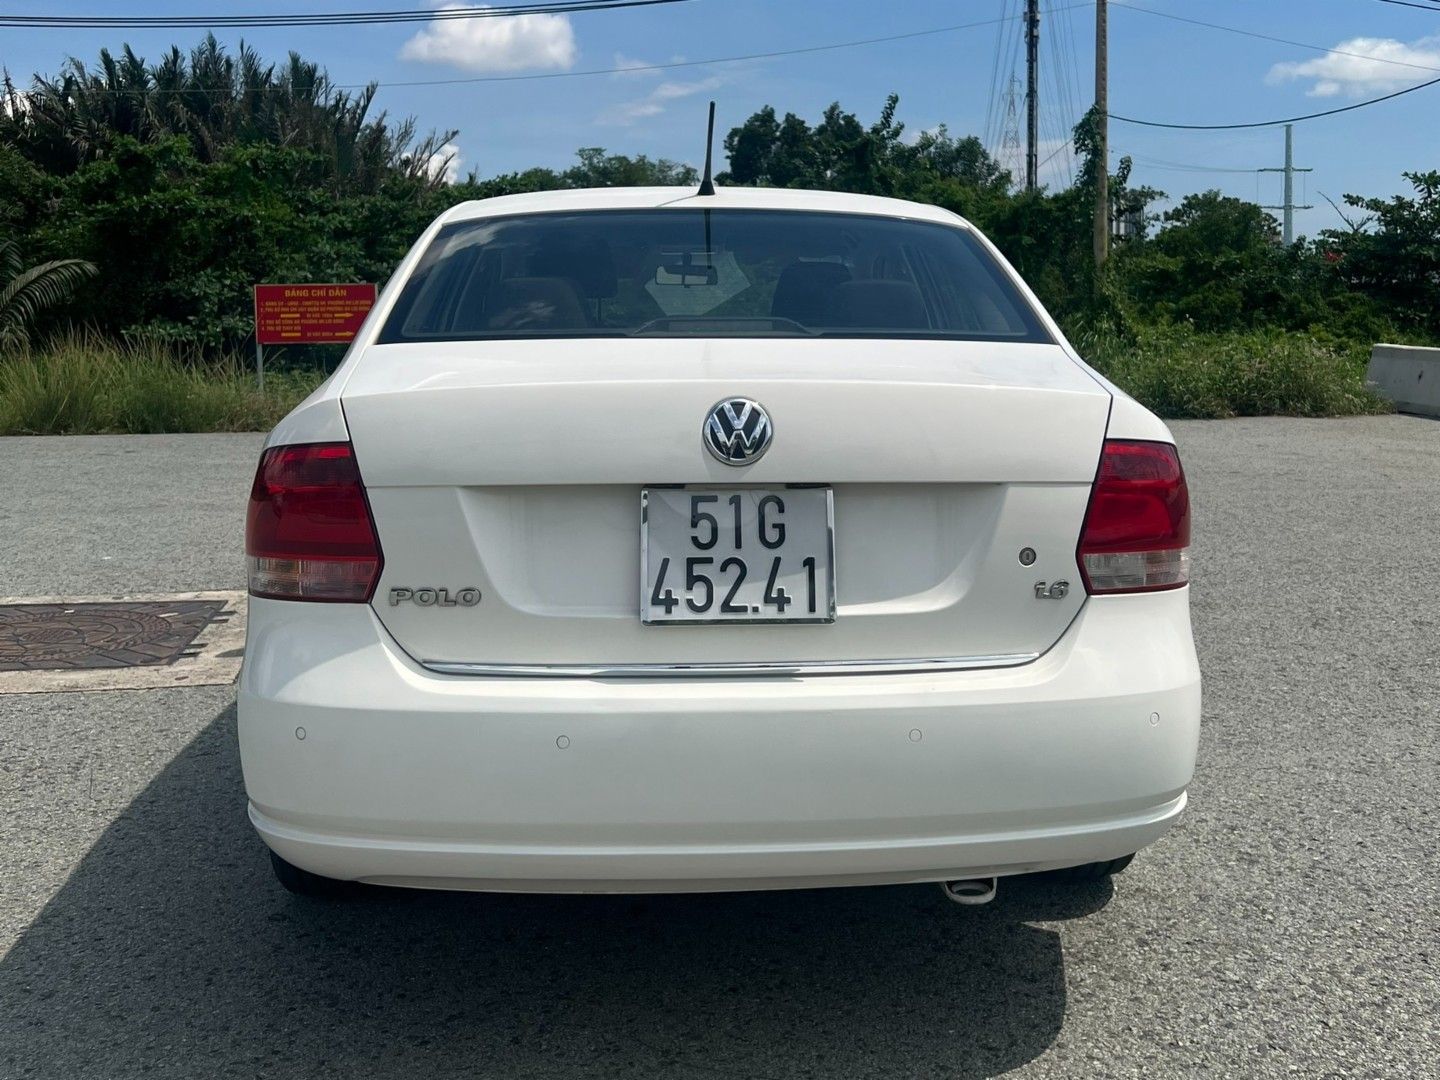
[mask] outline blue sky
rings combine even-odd
[[[565,166],[582,145],[697,162],[703,153],[703,103],[716,97],[722,132],[765,104],[814,120],[831,100],[871,121],[890,91],[901,95],[900,115],[912,132],[945,123],[953,134],[978,133],[999,150],[1005,85],[1013,65],[1022,79],[1016,23],[998,21],[1018,11],[1018,0],[691,0],[647,9],[496,20],[328,29],[268,29],[245,35],[266,56],[278,58],[291,48],[323,64],[338,83],[382,82],[379,104],[394,115],[416,115],[423,128],[456,128],[461,169],[487,175],[536,165]],[[1342,105],[1440,76],[1440,14],[1368,0],[1111,0],[1111,110],[1122,115],[1174,122],[1232,122],[1292,115]],[[1295,189],[1318,208],[1296,215],[1302,234],[1341,223],[1318,192],[1388,195],[1405,189],[1400,171],[1440,168],[1440,90],[1438,86],[1381,105],[1296,126],[1296,164],[1314,168]],[[1282,164],[1281,130],[1216,132],[1161,131],[1114,123],[1111,147],[1136,158],[1135,179],[1177,196],[1211,187],[1269,204],[1281,200],[1280,176],[1241,171]],[[1064,184],[1072,167],[1062,138],[1093,94],[1093,5],[1068,0],[1042,0],[1042,152],[1046,182]],[[171,44],[192,45],[197,31],[0,30],[0,64],[24,82],[34,72],[54,73],[68,55],[91,61],[101,46],[128,43],[152,58]],[[66,14],[196,14],[205,12],[344,11],[420,6],[423,0],[170,1],[164,0],[71,1]],[[877,44],[760,60],[601,75],[408,87],[403,82],[576,72],[796,49],[980,22],[988,24]],[[1181,16],[1357,55],[1340,55],[1176,21]],[[7,2],[6,13],[52,13],[51,2]],[[234,45],[236,32],[217,35]]]

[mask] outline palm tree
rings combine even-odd
[[[189,140],[200,161],[213,162],[230,146],[263,143],[300,148],[320,154],[337,188],[369,193],[377,189],[386,177],[395,173],[436,186],[443,181],[430,164],[434,154],[455,137],[456,131],[433,132],[420,138],[413,118],[398,121],[372,108],[378,84],[351,91],[336,87],[321,66],[291,52],[286,63],[265,63],[254,49],[242,43],[233,55],[210,34],[186,56],[175,46],[151,65],[126,45],[118,56],[103,48],[94,67],[72,57],[55,79],[36,76],[29,90],[21,92],[6,75],[0,78],[0,144],[9,143],[49,172],[64,175],[109,153],[115,137],[128,136],[147,143],[178,135]]]
[[[66,299],[81,281],[96,274],[97,268],[87,261],[79,259],[51,260],[23,270],[18,246],[10,239],[0,239],[0,348],[23,343],[29,327],[40,312]]]

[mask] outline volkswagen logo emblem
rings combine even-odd
[[[773,434],[773,426],[769,415],[759,403],[749,398],[738,397],[725,399],[715,404],[708,412],[702,432],[702,440],[709,453],[722,463],[733,466],[748,465],[759,459],[769,447]]]

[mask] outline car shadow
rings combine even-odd
[[[1003,883],[998,901],[979,909],[952,905],[932,886],[652,897],[532,897],[365,889],[345,902],[325,903],[290,897],[271,878],[264,850],[245,819],[232,706],[215,719],[109,827],[0,965],[0,1074],[34,1076],[507,1076],[989,1076],[1041,1055],[1060,1033],[1067,996],[1059,935],[1029,923],[1070,918],[1098,910],[1111,896],[1110,883],[1068,888],[1027,879]]]

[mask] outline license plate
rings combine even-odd
[[[835,621],[832,489],[819,487],[723,489],[653,488],[641,492],[641,618],[644,623],[686,624],[741,623],[825,623]]]

